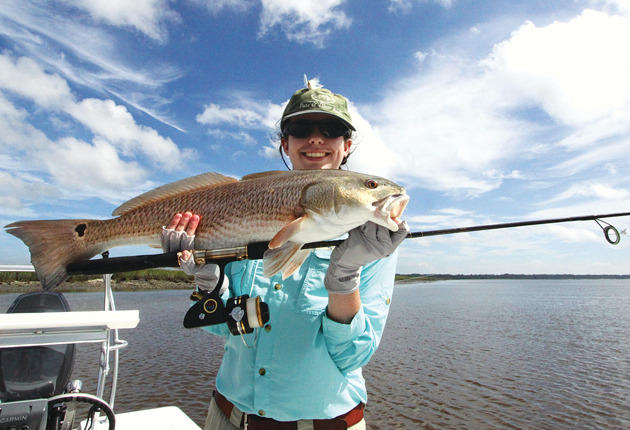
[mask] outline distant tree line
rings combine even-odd
[[[563,279],[630,279],[630,275],[589,274],[588,275],[570,274],[480,274],[421,274],[413,273],[411,274],[396,274],[396,281],[404,281],[408,280],[421,281],[450,280],[481,280],[504,279],[525,279],[540,280]]]
[[[425,281],[448,280],[468,280],[483,279],[487,280],[498,279],[608,279],[630,279],[630,275],[617,275],[595,274],[586,275],[566,274],[424,274],[412,273],[410,274],[396,274],[396,281]],[[113,281],[126,281],[135,280],[144,281],[152,280],[178,282],[191,282],[192,278],[184,273],[180,270],[164,269],[147,269],[143,270],[112,274]],[[25,282],[33,282],[38,280],[34,272],[30,272],[0,272],[0,283]],[[101,275],[74,275],[67,281],[72,282],[84,282],[90,279],[100,279]]]
[[[163,269],[144,269],[144,270],[116,273],[111,276],[114,281],[147,280],[152,280],[178,282],[191,282],[192,277],[187,275],[181,270]],[[23,282],[33,282],[38,280],[34,272],[0,272],[0,283]],[[69,278],[68,282],[84,282],[93,279],[101,279],[102,275],[74,275]]]

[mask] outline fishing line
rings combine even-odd
[[[240,333],[241,340],[247,349],[251,349],[255,348],[257,344],[259,331],[263,327],[259,327],[254,329],[254,335],[253,344],[251,345],[248,344],[243,334],[244,333]],[[251,281],[250,290],[248,295],[253,298],[254,280],[252,277]],[[253,273],[257,272],[259,264],[260,264],[260,260],[255,260],[255,265],[253,269]],[[226,280],[224,278],[222,281]]]

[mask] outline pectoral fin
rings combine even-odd
[[[307,214],[299,217],[287,224],[280,230],[276,234],[269,243],[268,247],[271,249],[279,248],[291,239],[294,235],[300,231],[303,225],[307,218]]]
[[[290,242],[287,242],[281,247],[273,249],[269,249],[264,253],[263,258],[264,268],[263,273],[265,277],[271,277],[277,273],[282,271],[283,275],[283,279],[285,279],[295,272],[302,264],[309,254],[309,251],[301,249],[302,244]]]

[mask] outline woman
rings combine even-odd
[[[259,296],[269,305],[270,322],[242,338],[231,336],[225,325],[206,327],[209,332],[226,337],[225,352],[216,380],[216,391],[211,402],[204,429],[267,428],[364,429],[363,408],[368,398],[361,370],[377,348],[384,328],[393,289],[396,261],[395,250],[408,232],[407,223],[401,222],[396,233],[370,222],[351,231],[348,238],[333,250],[313,250],[300,269],[284,281],[279,274],[270,279],[263,277],[262,260],[248,260],[230,263],[226,268],[227,287],[222,292],[222,298],[247,294],[251,297]],[[353,124],[344,97],[309,83],[306,88],[297,91],[290,100],[281,118],[281,149],[289,158],[294,169],[339,169],[351,153]],[[199,219],[198,215],[187,212],[175,215],[162,234],[164,251],[190,249]],[[195,266],[188,251],[182,251],[181,265],[187,273],[195,275],[195,282],[200,289],[212,290],[217,283],[217,266]]]

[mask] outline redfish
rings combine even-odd
[[[241,180],[215,173],[206,173],[162,186],[131,199],[113,211],[115,218],[104,220],[79,219],[19,221],[5,226],[7,232],[20,238],[29,248],[37,276],[46,290],[53,289],[67,278],[66,268],[68,264],[88,259],[113,247],[124,245],[141,244],[159,247],[161,231],[176,212],[191,211],[202,216],[194,240],[194,249],[219,249],[246,245],[252,242],[269,241],[269,248],[264,257],[264,275],[270,277],[281,271],[285,279],[301,266],[310,251],[301,249],[304,243],[333,239],[368,221],[372,221],[396,232],[400,218],[409,198],[404,188],[384,178],[342,170],[295,170],[257,173],[245,176]]]

